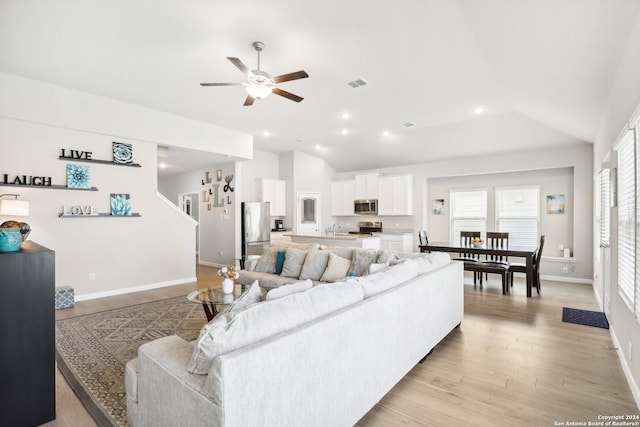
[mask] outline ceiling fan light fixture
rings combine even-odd
[[[268,95],[272,93],[272,88],[265,85],[257,84],[250,84],[246,86],[246,92],[254,98],[259,99],[265,99]]]

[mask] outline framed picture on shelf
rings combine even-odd
[[[111,215],[116,216],[131,216],[131,203],[130,194],[120,193],[112,193],[110,199],[111,197]]]
[[[133,164],[133,151],[132,146],[133,145],[119,142],[112,142],[113,158],[113,162],[120,164]]]
[[[67,164],[66,170],[67,174],[67,188],[74,188],[87,189],[91,188],[90,183],[90,166],[81,166],[73,164]]]

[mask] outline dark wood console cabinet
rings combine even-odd
[[[25,241],[20,251],[11,253],[0,253],[0,407],[0,425],[11,426],[36,426],[55,419],[55,310],[54,305],[55,283],[55,252],[31,241]]]

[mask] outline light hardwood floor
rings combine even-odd
[[[640,414],[625,378],[608,330],[561,322],[562,306],[592,310],[598,308],[590,285],[543,281],[541,294],[526,299],[523,280],[517,280],[511,295],[502,295],[499,282],[492,280],[482,288],[474,288],[469,277],[465,281],[465,316],[462,324],[438,345],[424,363],[417,365],[359,422],[360,426],[553,426],[557,423],[598,421],[598,415]],[[183,295],[196,288],[218,280],[213,268],[198,266],[198,283],[76,303],[75,307],[55,312],[58,319]],[[70,389],[62,376],[57,373],[57,419],[46,426],[68,427],[96,425]]]

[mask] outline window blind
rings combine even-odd
[[[609,247],[610,243],[610,170],[607,168],[600,171],[599,176],[600,191],[599,204],[599,237],[600,247]]]
[[[450,191],[451,208],[450,211],[450,225],[451,223],[450,235],[451,241],[459,241],[460,237],[460,231],[480,231],[484,236],[486,233],[487,209],[487,189],[480,190],[454,190]]]
[[[509,232],[509,244],[516,246],[537,246],[540,232],[540,209],[539,186],[519,186],[517,187],[508,187],[496,188],[495,192],[496,196],[496,232]]]
[[[628,305],[630,309],[634,311],[635,288],[634,284],[636,272],[635,264],[636,260],[636,229],[635,224],[636,204],[635,151],[633,135],[628,132],[617,147],[618,169],[617,173],[618,221],[618,289],[622,298]]]

